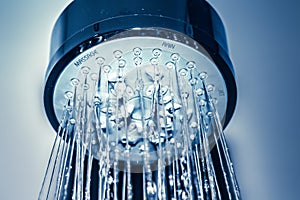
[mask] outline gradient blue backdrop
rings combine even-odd
[[[226,132],[242,193],[245,200],[292,200],[300,199],[300,175],[299,171],[300,159],[300,130],[299,126],[300,100],[299,88],[300,58],[300,2],[296,0],[281,1],[277,0],[259,0],[245,1],[223,0],[210,0],[225,22],[231,55],[236,71],[238,90],[238,103],[236,112]],[[61,11],[71,0],[31,0],[23,1],[13,0],[7,1],[1,0],[0,5],[0,59],[0,195],[0,199],[6,200],[28,200],[37,199],[42,180],[54,138],[54,133],[45,116],[42,103],[43,79],[48,60],[50,34],[53,24]]]

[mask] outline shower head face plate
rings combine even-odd
[[[53,93],[53,105],[56,117],[59,122],[64,121],[63,117],[67,104],[73,109],[71,117],[74,123],[80,123],[85,130],[74,130],[80,132],[85,132],[83,141],[92,140],[92,150],[94,158],[100,158],[105,151],[103,143],[110,144],[110,153],[114,158],[117,152],[119,161],[129,160],[136,164],[143,162],[143,152],[147,151],[150,163],[157,161],[158,157],[158,149],[162,148],[166,155],[174,151],[174,144],[179,152],[186,150],[180,144],[184,142],[184,132],[188,132],[193,143],[199,142],[196,136],[197,122],[197,113],[204,114],[205,110],[199,111],[198,107],[207,100],[208,94],[216,105],[220,118],[225,120],[226,108],[228,99],[226,85],[221,74],[207,52],[195,41],[185,35],[167,30],[163,30],[151,29],[145,30],[135,29],[123,32],[105,40],[99,44],[84,51],[69,63],[61,73],[57,80]]]

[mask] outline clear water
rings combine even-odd
[[[93,72],[88,66],[81,67],[77,76],[71,79],[72,91],[65,91],[65,103],[64,110],[58,133],[53,147],[40,194],[39,199],[67,199],[82,200],[96,199],[100,200],[117,199],[127,200],[136,199],[147,199],[151,200],[160,199],[198,199],[202,200],[213,199],[241,199],[235,174],[223,131],[222,123],[216,109],[217,99],[211,94],[215,89],[215,85],[205,83],[210,74],[199,70],[194,61],[188,61],[184,67],[178,65],[179,60],[183,59],[177,52],[162,56],[162,50],[157,48],[151,50],[151,59],[144,61],[141,48],[135,48],[131,51],[133,63],[130,70],[125,71],[128,61],[120,50],[113,51],[116,67],[104,64],[104,58],[100,57],[96,59],[99,69],[97,73]]]

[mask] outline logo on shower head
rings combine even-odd
[[[85,62],[92,57],[96,56],[96,54],[98,54],[97,50],[92,50],[94,51],[89,52],[83,56],[79,58],[79,59],[74,62],[74,64],[77,68],[78,67],[84,63]]]

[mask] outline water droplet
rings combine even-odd
[[[198,79],[194,77],[190,79],[189,82],[191,85],[192,86],[196,85],[198,80],[196,80]]]
[[[199,75],[200,79],[203,80],[207,78],[208,77],[207,72],[201,72]]]
[[[196,95],[200,96],[204,94],[204,91],[200,88],[199,88],[195,90]]]
[[[208,84],[206,87],[208,92],[210,92],[214,91],[215,87],[213,84]]]
[[[64,96],[65,96],[66,99],[72,99],[73,96],[73,92],[69,91],[66,91]]]
[[[100,66],[102,66],[104,64],[105,60],[103,57],[97,57],[96,59],[96,63]]]
[[[113,53],[115,58],[121,58],[123,54],[124,53],[120,50],[115,50]]]
[[[187,61],[186,67],[190,69],[194,69],[196,66],[195,62],[193,61],[189,61],[188,63]]]
[[[170,61],[171,62],[167,62],[166,65],[167,69],[171,69],[175,68],[175,64],[174,63]]]
[[[114,180],[112,176],[108,176],[107,181],[107,182],[109,185],[113,183]]]
[[[184,68],[180,69],[179,72],[180,76],[186,76],[188,71]]]
[[[142,63],[142,58],[140,57],[135,57],[134,60],[134,62],[136,66],[140,66]]]
[[[192,128],[196,128],[198,124],[196,123],[198,122],[193,121],[192,123],[191,121],[190,127]]]
[[[75,86],[79,85],[80,81],[80,80],[76,78],[73,78],[69,81],[71,81],[71,85]]]
[[[189,97],[189,93],[185,91],[184,90],[181,94],[181,97],[185,99],[187,99]]]
[[[109,65],[105,65],[103,66],[103,70],[105,73],[109,73],[111,70],[111,66]]]
[[[178,62],[180,59],[180,55],[177,53],[173,53],[171,56],[172,61],[174,62]]]
[[[91,141],[92,146],[93,145],[97,144],[97,140],[93,138]]]
[[[191,140],[194,140],[195,138],[195,134],[191,134],[190,137]]]
[[[111,144],[111,146],[116,146],[116,142],[113,141],[109,144]]]
[[[77,121],[73,118],[72,118],[69,120],[70,124],[74,125],[76,122]]]
[[[119,62],[119,68],[124,68],[126,64],[126,61],[124,59],[120,59]]]
[[[171,144],[174,144],[175,143],[175,139],[173,138],[171,138],[170,141]]]
[[[156,184],[152,181],[148,181],[147,184],[147,190],[146,188],[147,192],[147,197],[150,199],[154,199],[156,196],[157,191]]]
[[[209,111],[209,113],[208,111],[206,115],[209,117],[213,117],[213,112]]]
[[[81,69],[82,74],[86,75],[87,74],[89,73],[91,69],[88,67],[87,66],[83,66]]]
[[[156,49],[153,49],[152,53],[155,58],[156,56],[156,58],[160,56],[162,52],[162,50],[158,48],[154,48]]]
[[[184,200],[189,199],[189,198],[188,194],[184,191],[182,191],[181,195],[181,199]]]
[[[201,107],[202,106],[205,106],[206,105],[206,101],[202,99],[201,99],[199,103]]]
[[[173,186],[174,184],[174,176],[173,175],[169,175],[169,182],[170,186]]]
[[[133,52],[135,56],[140,56],[142,52],[142,49],[139,47],[137,47],[133,49]]]
[[[88,90],[89,88],[90,87],[88,83],[84,83],[86,84],[82,84],[84,85],[82,86],[84,90]]]

